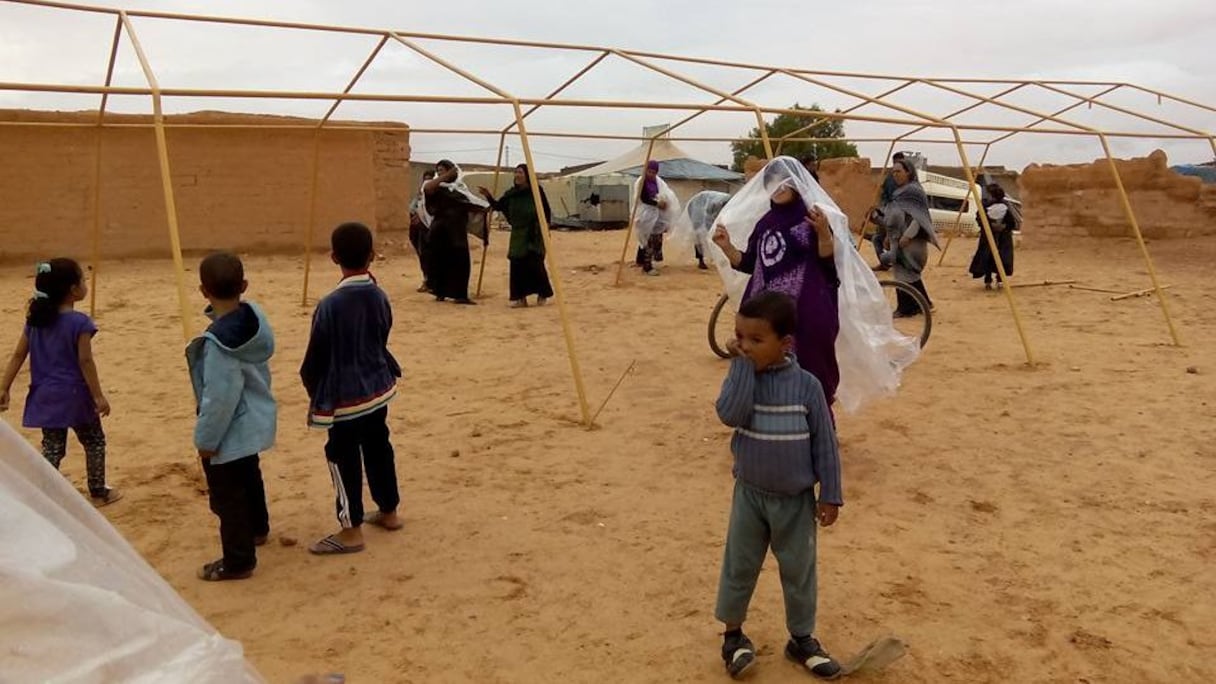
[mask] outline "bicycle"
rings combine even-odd
[[[898,293],[903,293],[913,300],[919,310],[918,315],[893,318],[896,329],[910,337],[918,338],[922,350],[927,343],[932,330],[932,314],[926,298],[915,288],[907,283],[891,280],[879,280],[880,284],[886,293],[894,311]],[[722,294],[713,308],[707,327],[707,335],[710,348],[718,356],[725,359],[731,356],[726,347],[726,341],[734,338],[734,320],[727,316],[725,322],[720,320],[729,300],[728,294]]]

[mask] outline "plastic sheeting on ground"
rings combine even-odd
[[[145,562],[97,510],[4,421],[0,419],[0,682],[95,683],[234,683],[263,681],[243,657],[242,646],[219,635]]]

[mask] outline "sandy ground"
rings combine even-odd
[[[407,254],[392,254],[377,270],[394,303],[397,325],[391,346],[407,370],[401,397],[390,409],[408,527],[400,533],[369,529],[367,553],[314,559],[303,546],[334,527],[332,491],[322,452],[324,434],[305,429],[305,396],[297,380],[311,310],[299,307],[302,266],[297,257],[249,258],[250,296],[269,309],[280,345],[273,363],[282,415],[278,445],[264,460],[274,535],[251,582],[211,585],[194,579],[195,568],[218,555],[217,526],[197,488],[190,438],[193,415],[168,261],[105,263],[99,301],[97,359],[115,412],[108,422],[111,479],[128,497],[104,512],[150,563],[225,635],[243,642],[251,660],[273,682],[311,671],[345,672],[350,682],[695,682],[724,680],[712,610],[731,488],[728,433],[711,410],[725,367],[705,346],[704,321],[719,292],[716,276],[669,263],[661,278],[643,279],[632,269],[621,288],[610,287],[621,233],[556,236],[591,403],[596,406],[632,361],[636,366],[590,432],[580,428],[556,308],[507,310],[501,237],[489,264],[482,307],[439,305],[416,293],[417,263]],[[1152,244],[1186,347],[1172,348],[1159,308],[1151,297],[1111,303],[1106,295],[1056,286],[1016,290],[1039,365],[1028,369],[1004,301],[965,276],[972,243],[958,243],[928,280],[938,308],[933,339],[897,397],[840,419],[847,503],[837,527],[820,532],[820,636],[841,657],[888,632],[908,641],[910,654],[872,682],[1216,682],[1216,571],[1216,390],[1216,297],[1209,282],[1216,240]],[[1018,256],[1018,281],[1076,279],[1087,285],[1126,291],[1148,286],[1134,243],[1110,240],[1024,246]],[[762,651],[756,682],[800,681],[806,677],[783,659],[783,614],[774,561],[769,559],[747,629]],[[26,268],[0,268],[0,328],[5,349],[12,343],[31,282]],[[337,280],[332,268],[320,262],[311,296],[319,296]],[[64,469],[83,487],[83,457],[74,444]]]

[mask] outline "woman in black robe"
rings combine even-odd
[[[471,263],[467,230],[471,213],[486,210],[472,203],[468,194],[460,191],[457,185],[460,175],[458,167],[450,160],[442,160],[436,164],[436,176],[424,184],[425,207],[432,219],[427,235],[426,251],[429,283],[436,300],[441,302],[450,299],[459,304],[471,305],[476,303],[468,297],[468,288],[471,271]]]
[[[1004,190],[999,185],[993,184],[988,187],[989,199],[985,202],[983,209],[987,216],[999,254],[1007,276],[1012,276],[1014,268],[1014,255],[1013,232],[1017,227],[1015,212],[1006,203]],[[973,278],[984,278],[985,289],[992,289],[994,276],[1000,285],[1004,283],[981,225],[981,231],[978,238],[976,251],[970,265],[970,272]],[[981,220],[977,212],[976,220],[979,224]]]

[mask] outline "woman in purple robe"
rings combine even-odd
[[[817,208],[809,209],[795,187],[806,187],[810,179],[805,169],[795,164],[770,163],[764,170],[764,185],[770,196],[770,209],[757,223],[743,252],[734,247],[724,227],[718,226],[712,239],[723,251],[734,269],[752,275],[743,296],[743,301],[763,291],[778,291],[789,295],[797,301],[798,317],[795,338],[795,352],[798,363],[820,381],[829,405],[834,402],[840,376],[835,350],[836,338],[840,328],[837,295],[839,284],[835,262],[832,235],[827,216]],[[795,181],[791,174],[806,174],[807,178]]]

